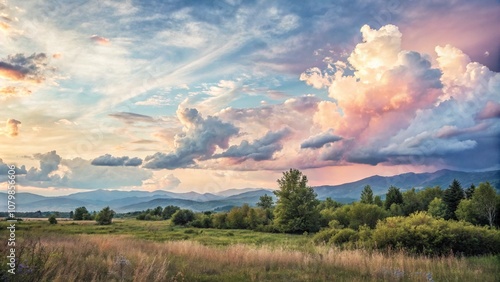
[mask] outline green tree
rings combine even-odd
[[[75,210],[73,219],[76,220],[89,220],[91,216],[86,207],[82,206],[83,207],[76,208]]]
[[[48,219],[49,223],[52,224],[57,224],[57,220],[55,214],[51,214],[51,215]]]
[[[172,222],[176,225],[186,225],[195,219],[195,214],[190,210],[186,209],[182,209],[177,211],[172,215]]]
[[[273,198],[271,197],[266,194],[262,196],[261,196],[258,203],[256,205],[261,208],[264,209],[271,209],[274,203]]]
[[[378,195],[374,197],[374,204],[380,207],[383,207],[384,205],[382,200],[380,196]]]
[[[423,210],[422,205],[415,189],[416,188],[412,188],[412,189],[406,191],[402,193],[403,197],[403,202],[402,207],[404,215],[408,216],[409,215],[415,212]]]
[[[228,228],[227,225],[226,221],[227,217],[227,213],[223,212],[221,212],[213,215],[212,220],[212,225],[214,228],[223,229]]]
[[[245,221],[247,208],[239,207],[235,207],[231,209],[227,215],[226,222],[228,228],[235,229],[245,229],[249,226],[247,226],[247,222]],[[244,204],[247,206],[248,208],[248,204]]]
[[[318,208],[319,202],[316,197],[317,196],[313,189],[307,186],[307,177],[296,169],[291,169],[283,173],[283,177],[277,180],[280,189],[274,192],[278,199],[274,212],[275,218],[275,223],[278,228],[284,232],[292,233],[313,232],[319,230],[319,222],[320,216]]]
[[[478,223],[478,215],[476,207],[474,205],[473,201],[470,199],[463,199],[459,204],[456,211],[455,212],[456,215],[458,220],[461,220],[476,224]]]
[[[430,203],[428,206],[428,213],[432,216],[436,218],[444,218],[446,215],[446,205],[442,200],[441,198],[435,197]]]
[[[108,225],[112,224],[112,220],[115,214],[115,212],[108,207],[103,208],[100,212],[96,214],[95,218],[96,222],[100,225]]]
[[[390,186],[386,195],[385,205],[385,209],[389,210],[392,204],[396,204],[400,205],[403,204],[403,197],[399,189],[393,186]]]
[[[438,186],[434,186],[436,187],[428,187],[422,190],[417,192],[418,200],[420,203],[422,210],[428,210],[429,205],[431,201],[433,201],[436,197],[438,198],[442,198],[443,196],[443,190]]]
[[[443,202],[446,204],[447,208],[446,215],[445,219],[457,219],[455,212],[461,200],[464,199],[464,192],[461,186],[460,182],[455,179],[454,179],[452,183],[449,187],[449,188],[444,191],[443,196]]]
[[[373,204],[373,192],[370,186],[371,185],[366,185],[363,190],[361,194],[361,197],[360,202],[364,204]]]
[[[179,208],[181,207],[170,205],[169,205],[165,207],[162,212],[162,218],[165,219],[170,219],[175,212],[181,209]]]
[[[366,225],[374,229],[378,221],[383,219],[387,216],[387,212],[382,208],[376,205],[372,204],[354,203],[348,214],[349,219],[349,223],[348,227],[356,230],[361,226]]]
[[[75,212],[71,211],[69,213],[69,218],[72,219],[73,219],[74,215],[74,213]]]
[[[334,200],[330,197],[327,197],[324,201],[320,201],[320,203],[318,206],[318,208],[320,211],[326,209],[334,209],[338,208],[342,206],[342,204]]]
[[[404,213],[402,205],[400,204],[392,203],[389,209],[389,212],[391,216],[404,216]]]
[[[465,189],[465,196],[467,199],[471,199],[475,190],[475,188],[476,188],[474,184],[471,184],[471,186],[469,188]]]
[[[491,228],[495,220],[496,214],[496,192],[489,182],[484,183],[480,183],[478,187],[475,190],[472,196],[472,201],[479,214],[487,219]]]

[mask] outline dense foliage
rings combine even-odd
[[[342,204],[330,198],[320,202],[311,188],[307,186],[307,177],[297,170],[292,169],[283,173],[283,177],[278,180],[279,188],[275,193],[277,201],[275,206],[272,197],[263,194],[255,208],[245,204],[240,207],[235,207],[227,212],[195,212],[175,206],[159,207],[129,214],[140,220],[170,220],[173,225],[203,228],[232,229],[245,229],[266,232],[294,233],[307,234],[315,231],[314,240],[317,244],[335,245],[343,248],[392,249],[402,249],[410,253],[438,256],[456,253],[467,255],[500,254],[500,231],[496,230],[500,225],[500,196],[489,182],[481,183],[476,187],[472,185],[464,192],[457,179],[444,191],[437,187],[430,187],[423,189],[410,189],[402,192],[399,188],[391,186],[385,195],[374,195],[370,185],[365,186],[360,196],[360,201],[350,204]],[[114,212],[107,207],[95,216],[98,222],[111,222]],[[74,220],[93,218],[84,206],[74,210]]]
[[[112,220],[115,214],[115,212],[108,207],[103,208],[96,216],[95,218],[96,222],[100,225],[108,225],[112,224]]]
[[[279,189],[274,192],[278,198],[274,212],[274,219],[276,227],[281,231],[291,233],[314,232],[319,230],[319,211],[317,208],[319,201],[315,198],[317,196],[312,188],[307,186],[307,177],[295,168],[285,172],[284,171],[282,179],[278,179]]]

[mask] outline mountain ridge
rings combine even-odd
[[[260,196],[267,194],[276,199],[271,189],[257,188],[244,188],[242,189],[230,189],[215,193],[207,193],[191,192],[177,193],[163,190],[149,191],[134,190],[130,191],[109,190],[99,189],[91,191],[80,192],[64,196],[49,197],[30,193],[17,192],[16,201],[18,211],[69,211],[81,206],[86,206],[89,211],[99,210],[108,205],[117,212],[127,212],[154,208],[158,206],[175,205],[197,211],[226,210],[234,206],[240,206],[245,203],[255,205],[259,200]],[[414,187],[418,189],[437,186],[446,189],[455,178],[460,181],[463,188],[468,188],[473,182],[476,186],[481,182],[489,181],[500,192],[500,170],[481,172],[463,172],[444,169],[429,173],[416,173],[412,172],[391,176],[385,176],[375,175],[352,182],[336,185],[323,185],[312,187],[317,194],[319,199],[323,200],[329,197],[340,202],[346,203],[358,200],[362,190],[366,185],[370,185],[375,195],[384,195],[390,186],[395,186],[404,191]],[[6,201],[0,201],[0,210],[6,210]],[[5,198],[7,193],[1,193]]]

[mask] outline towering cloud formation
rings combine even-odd
[[[432,163],[438,159],[446,163],[451,162],[459,166],[467,162],[459,162],[451,155],[477,153],[479,149],[498,151],[490,146],[497,145],[500,127],[491,120],[498,118],[500,94],[500,74],[492,72],[482,65],[473,62],[461,51],[451,46],[437,47],[437,65],[433,66],[428,56],[401,49],[401,34],[396,26],[388,25],[376,30],[364,25],[361,30],[363,42],[357,45],[347,60],[348,65],[338,61],[334,66],[335,73],[329,76],[316,70],[303,73],[303,80],[316,87],[324,85],[328,86],[328,92],[333,101],[321,101],[314,117],[315,123],[325,129],[333,128],[342,139],[330,147],[323,149],[322,158],[330,160],[372,164],[383,162],[402,163],[414,163],[417,158],[419,163]],[[302,148],[315,148],[307,145]],[[492,165],[491,159],[486,165]]]
[[[212,157],[217,147],[226,149],[230,138],[238,134],[239,129],[232,124],[223,122],[218,117],[209,116],[204,119],[196,109],[183,108],[179,107],[177,111],[177,116],[183,127],[183,132],[176,135],[174,141],[175,151],[167,154],[160,152],[145,158],[146,163],[143,167],[157,169],[161,168],[172,169],[183,167],[189,167],[194,165],[196,160],[201,160],[208,159]]]

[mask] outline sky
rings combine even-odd
[[[79,1],[0,1],[0,181],[5,181],[9,165],[17,165],[17,191],[47,195],[62,195],[95,189],[192,191],[212,193],[231,188],[277,188],[276,180],[289,168],[298,168],[308,176],[309,185],[341,184],[373,175],[394,175],[410,172],[430,172],[442,169],[477,171],[500,169],[500,3],[496,1],[411,1],[407,0],[329,1],[121,1],[101,0]]]

